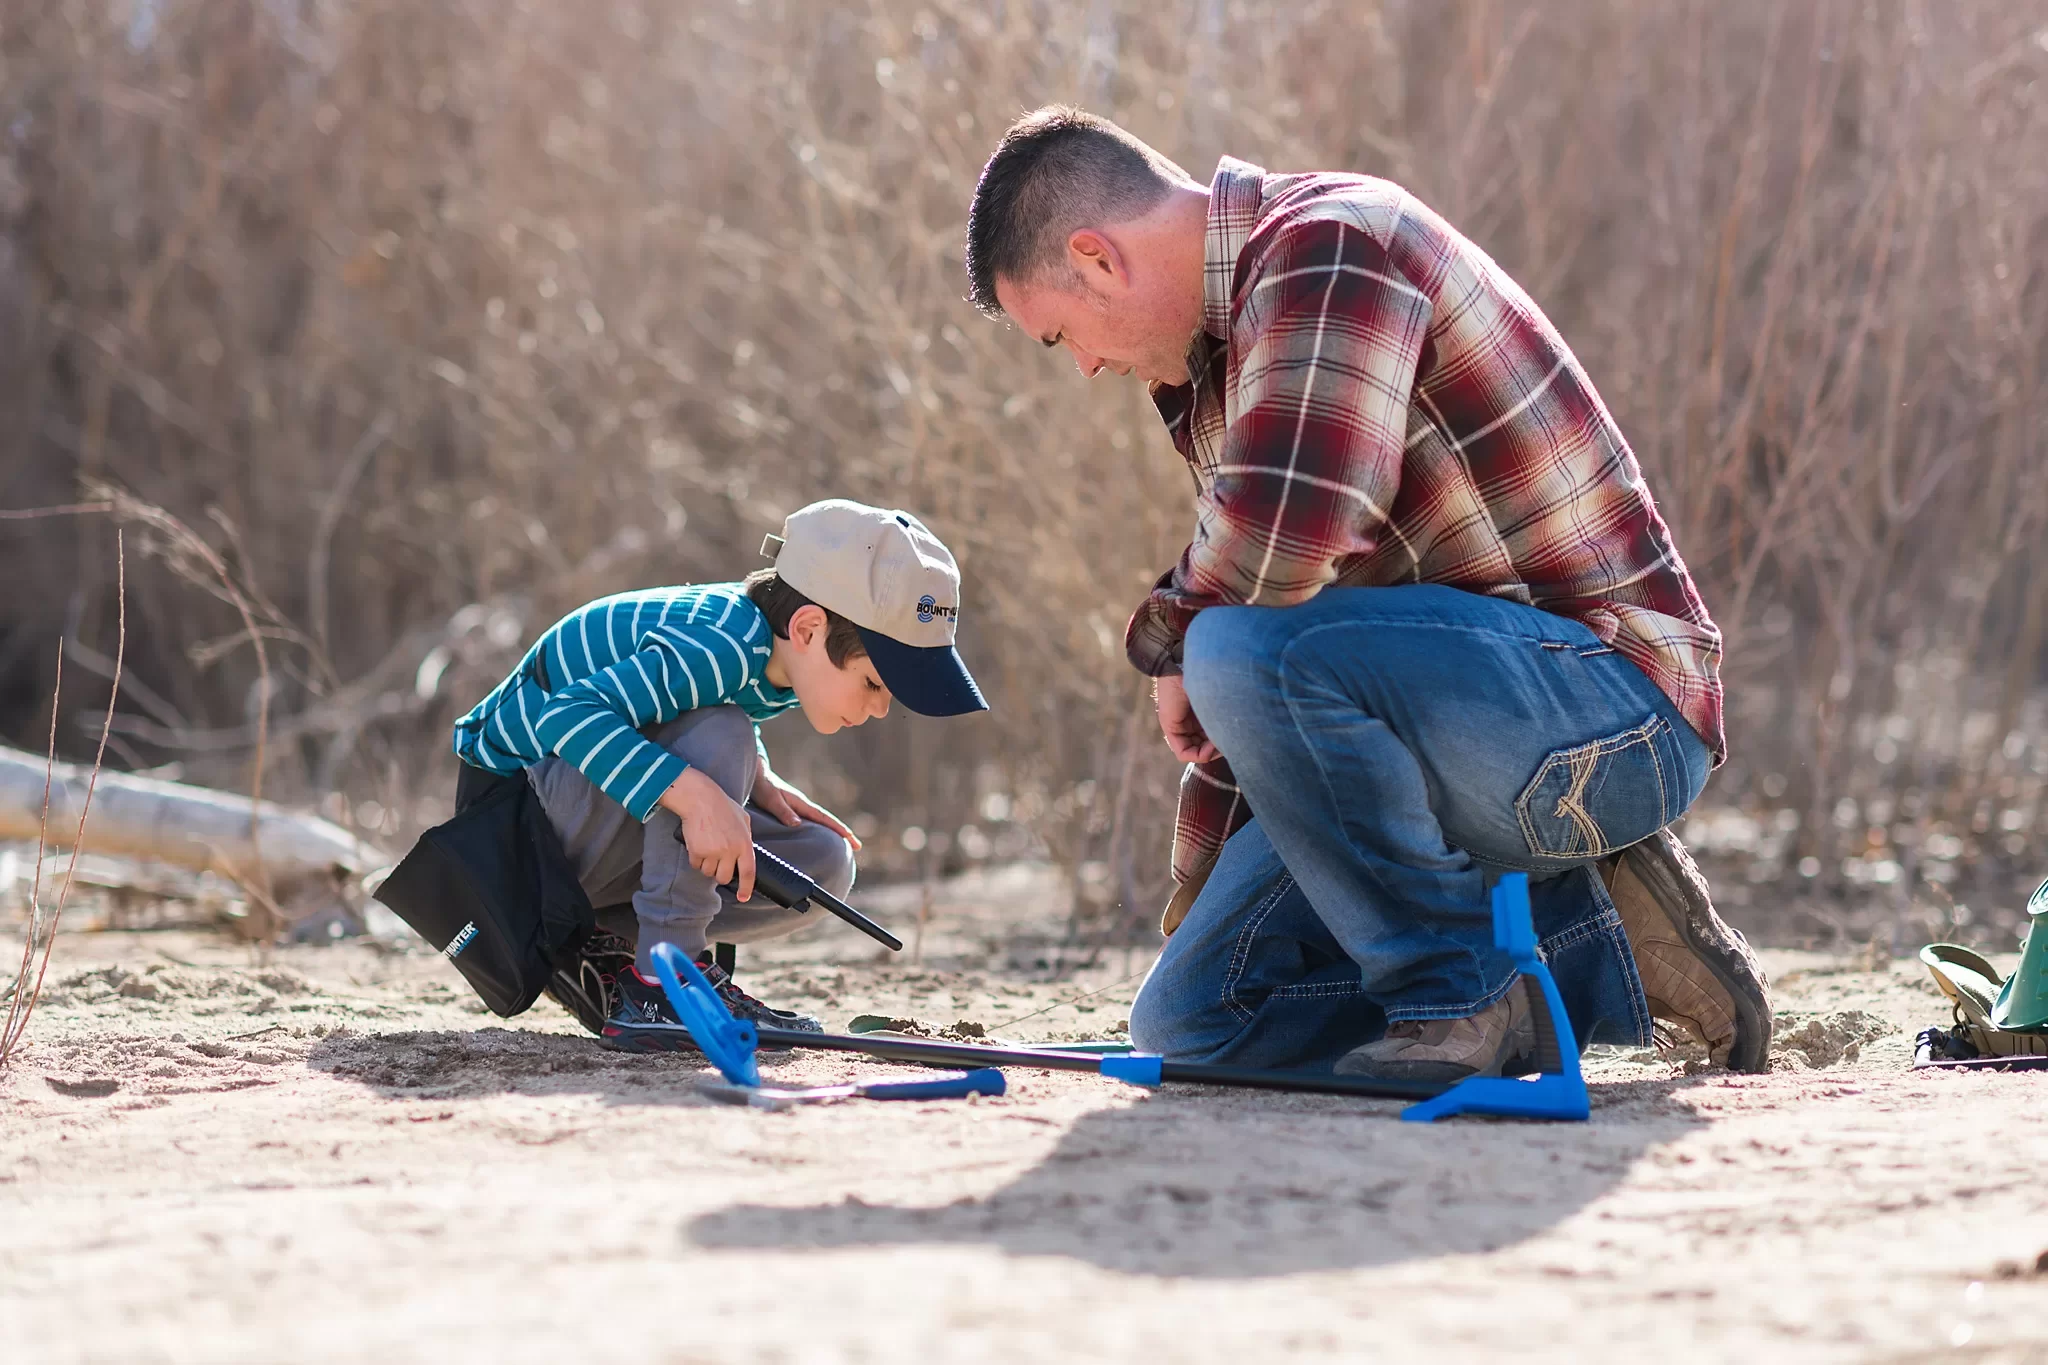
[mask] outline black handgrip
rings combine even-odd
[[[758,843],[753,846],[756,858],[755,890],[778,905],[804,912],[812,902],[821,905],[831,913],[894,951],[901,951],[904,943],[887,930],[820,887],[797,868],[764,849]]]
[[[756,860],[754,885],[756,893],[764,895],[776,905],[807,912],[812,894],[818,889],[800,870],[766,850],[757,843],[753,846]]]

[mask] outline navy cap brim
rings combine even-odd
[[[990,709],[953,646],[913,647],[864,627],[857,627],[878,675],[896,700],[917,714],[934,717],[952,716]]]

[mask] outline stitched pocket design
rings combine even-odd
[[[1649,836],[1679,816],[1685,800],[1683,764],[1667,722],[1655,715],[1638,726],[1609,737],[1551,753],[1516,801],[1516,813],[1531,854],[1540,857],[1575,861],[1600,858]]]

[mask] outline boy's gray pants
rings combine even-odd
[[[643,825],[564,759],[552,755],[528,768],[528,776],[604,928],[636,943],[636,965],[651,978],[651,950],[656,943],[670,942],[694,959],[712,941],[739,943],[785,936],[824,914],[786,910],[757,892],[745,905],[690,866],[677,815],[659,806]],[[670,723],[643,731],[643,735],[707,774],[734,800],[745,805],[760,769],[753,723],[739,707],[728,705],[689,711]],[[854,863],[850,847],[837,832],[808,820],[791,827],[750,806],[754,842],[803,871],[827,891],[844,898],[854,882]],[[628,922],[621,908],[630,899],[634,923]]]

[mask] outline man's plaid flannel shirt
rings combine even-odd
[[[1194,541],[1129,620],[1125,645],[1132,663],[1150,675],[1179,673],[1185,629],[1203,607],[1227,604],[1292,605],[1328,587],[1437,583],[1526,604],[1579,620],[1651,677],[1719,758],[1725,755],[1719,664],[1723,643],[1658,513],[1633,453],[1578,361],[1533,301],[1482,251],[1400,187],[1380,179],[1334,174],[1275,175],[1226,157],[1215,174],[1206,229],[1205,321],[1190,350],[1188,385],[1155,387],[1153,398],[1199,486]],[[1186,881],[1250,815],[1226,765],[1221,759],[1185,772],[1172,861],[1176,880]]]

